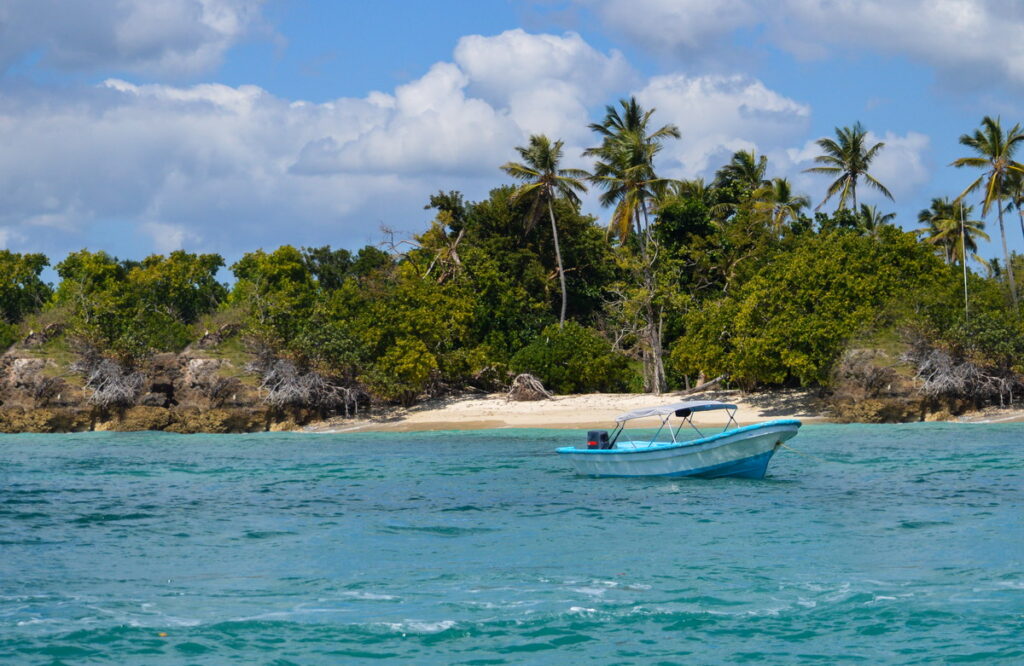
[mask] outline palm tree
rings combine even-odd
[[[706,206],[712,205],[715,195],[714,188],[706,183],[702,177],[689,180],[678,180],[668,181],[662,196],[665,201],[678,200],[691,200],[699,202]]]
[[[873,238],[878,238],[879,232],[884,226],[889,225],[896,216],[895,212],[883,214],[873,205],[861,204],[858,216],[859,220],[858,227],[863,234]]]
[[[1006,176],[1003,183],[1006,196],[1008,200],[1005,210],[1008,212],[1012,209],[1016,209],[1021,226],[1022,234],[1024,234],[1024,174],[1015,170],[1011,170]]]
[[[932,198],[930,209],[922,209],[918,215],[918,220],[927,226],[917,231],[925,235],[924,241],[942,248],[944,260],[949,264],[965,263],[965,254],[968,250],[974,259],[983,265],[986,263],[977,255],[977,239],[990,240],[984,229],[984,223],[978,220],[970,219],[973,211],[973,206],[965,206],[960,202],[943,198]]]
[[[749,191],[753,191],[770,183],[765,177],[767,169],[767,157],[763,155],[757,156],[754,150],[735,152],[731,158],[729,163],[720,168],[715,175],[714,186],[720,188],[735,184],[739,185]]]
[[[713,218],[719,221],[725,221],[741,209],[742,204],[747,203],[752,193],[771,184],[766,178],[767,164],[767,156],[757,156],[754,150],[735,152],[728,163],[717,170],[712,186],[725,195],[720,202],[710,208],[710,212]]]
[[[648,216],[648,203],[667,187],[668,181],[657,176],[652,162],[666,139],[681,137],[676,125],[668,124],[652,131],[648,128],[655,109],[645,110],[634,98],[619,101],[619,108],[607,106],[604,121],[589,125],[602,139],[602,145],[585,150],[584,155],[596,157],[596,162],[590,180],[604,191],[599,200],[604,207],[615,206],[608,232],[615,233],[623,245],[634,232],[639,240],[645,296],[643,307],[646,320],[643,335],[647,346],[643,351],[645,390],[658,394],[663,390],[665,373],[662,359],[661,318],[653,301],[654,283],[649,247],[652,241]]]
[[[525,181],[514,193],[513,200],[528,199],[532,201],[526,222],[526,232],[530,231],[536,223],[545,204],[550,218],[561,290],[560,327],[564,325],[567,302],[567,292],[558,235],[558,230],[553,210],[553,202],[557,199],[565,199],[578,208],[580,201],[577,192],[585,192],[587,187],[580,180],[589,174],[579,169],[564,169],[559,166],[562,156],[563,142],[559,140],[552,143],[546,135],[530,135],[528,147],[515,147],[524,162],[509,162],[501,166],[502,170],[518,180]]]
[[[753,191],[752,196],[754,211],[766,216],[770,225],[777,234],[781,235],[783,227],[787,221],[794,222],[798,220],[802,209],[810,205],[810,200],[807,196],[793,194],[790,182],[784,178],[776,178]]]
[[[620,100],[621,110],[608,105],[603,123],[593,123],[588,126],[602,137],[602,145],[585,150],[583,155],[597,157],[591,181],[605,191],[599,199],[604,207],[615,206],[609,230],[624,241],[634,232],[643,237],[648,230],[648,202],[656,197],[657,191],[667,185],[668,181],[657,177],[652,162],[666,138],[680,138],[680,132],[675,125],[668,124],[652,132],[648,132],[648,124],[655,109],[644,110],[632,96],[629,100]],[[641,238],[641,247],[645,252],[646,240]]]
[[[982,119],[981,128],[975,130],[973,134],[960,135],[959,142],[973,150],[978,156],[959,158],[951,163],[956,167],[972,167],[983,169],[983,173],[962,192],[957,199],[961,200],[968,194],[983,187],[985,193],[982,202],[982,215],[986,217],[994,201],[997,210],[1006,270],[1013,304],[1017,308],[1018,300],[1016,286],[1005,235],[1002,200],[1006,197],[1006,179],[1013,171],[1024,173],[1024,166],[1012,159],[1024,136],[1019,123],[1004,133],[999,120],[986,116]]]
[[[830,138],[818,139],[817,144],[825,153],[815,158],[815,162],[822,165],[805,169],[804,172],[827,174],[831,176],[837,176],[828,189],[825,197],[815,210],[820,209],[833,196],[838,193],[840,199],[836,210],[845,208],[848,199],[852,201],[852,209],[857,210],[856,188],[858,180],[862,177],[867,185],[877,190],[893,201],[893,196],[885,186],[867,172],[870,164],[884,146],[884,142],[879,142],[869,148],[866,145],[866,131],[858,121],[853,127],[835,128],[837,141]]]
[[[916,231],[923,236],[925,241],[942,249],[943,259],[948,264],[952,263],[953,228],[959,226],[957,204],[945,197],[941,198],[936,197],[932,199],[930,208],[921,210],[918,215],[918,221],[927,226]]]

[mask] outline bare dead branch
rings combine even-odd
[[[1024,387],[1024,378],[1008,369],[986,367],[968,359],[956,356],[945,350],[931,345],[923,341],[917,341],[910,350],[903,355],[902,359],[912,364],[916,369],[915,377],[920,383],[919,392],[929,397],[943,397],[962,398],[975,401],[986,401],[998,398],[1001,406],[1008,399],[1012,405],[1014,392],[1020,393]]]
[[[507,395],[507,400],[520,401],[533,401],[545,399],[551,399],[552,395],[546,390],[540,380],[529,374],[524,373],[516,376],[513,380]]]
[[[137,369],[103,356],[96,351],[91,349],[81,352],[79,358],[71,366],[72,370],[81,374],[85,379],[85,388],[90,391],[88,402],[101,408],[126,407],[134,405],[141,393],[145,382],[145,375]]]
[[[358,415],[359,401],[365,399],[366,395],[359,387],[341,385],[331,378],[312,370],[304,370],[288,359],[277,358],[262,353],[258,358],[247,366],[247,370],[256,372],[262,376],[260,387],[264,402],[274,408],[296,407],[334,410],[342,409],[346,418],[351,414]]]

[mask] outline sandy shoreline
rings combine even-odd
[[[779,418],[796,418],[808,423],[828,421],[819,402],[811,393],[802,391],[781,391],[757,394],[743,394],[738,391],[715,391],[683,397],[668,393],[658,397],[642,394],[592,394],[557,396],[549,400],[530,402],[507,401],[504,393],[430,401],[406,410],[400,409],[366,419],[333,419],[308,426],[303,431],[313,432],[398,431],[451,430],[509,428],[561,428],[568,429],[611,428],[616,416],[637,408],[686,400],[718,400],[738,405],[737,418],[741,425]],[[711,425],[725,424],[727,416],[723,410],[700,415],[701,422]]]
[[[370,431],[421,431],[520,428],[547,428],[570,429],[611,428],[617,415],[638,408],[687,400],[717,400],[738,405],[737,420],[742,425],[783,418],[796,418],[807,424],[832,422],[824,405],[814,392],[797,389],[757,393],[743,393],[739,391],[711,391],[683,397],[671,393],[660,396],[641,394],[591,394],[556,396],[549,400],[530,402],[507,401],[505,394],[465,396],[429,401],[408,409],[397,408],[365,418],[351,419],[335,418],[305,426],[303,432],[332,433]],[[991,408],[957,417],[955,423],[1024,423],[1024,409],[1008,408]],[[700,421],[709,425],[723,425],[727,418],[726,412],[708,412],[700,416]]]

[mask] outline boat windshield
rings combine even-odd
[[[637,445],[645,442],[647,447],[659,443],[676,443],[688,441],[696,438],[688,434],[691,429],[696,433],[697,440],[716,433],[702,431],[693,421],[694,414],[702,411],[725,410],[728,418],[720,433],[738,427],[735,415],[738,406],[714,401],[696,401],[634,410],[616,417],[617,426],[611,438],[612,448],[618,443]],[[652,437],[645,433],[656,425],[656,429]],[[627,422],[631,427],[626,428]]]

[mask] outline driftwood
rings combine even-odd
[[[114,407],[128,407],[134,405],[141,393],[145,383],[145,375],[137,369],[104,357],[92,351],[87,351],[70,366],[72,370],[81,374],[85,379],[85,386],[90,392],[88,402],[103,409]]]
[[[532,375],[524,373],[516,376],[511,383],[507,396],[507,400],[518,401],[535,401],[545,399],[551,399],[552,395],[546,390],[540,380]]]
[[[919,344],[903,355],[902,359],[913,364],[916,369],[916,378],[920,383],[919,391],[927,397],[954,397],[977,401],[998,398],[1001,406],[1007,401],[1012,405],[1015,389],[1019,394],[1024,387],[1024,380],[1010,369],[990,368],[977,364],[967,359],[956,357],[944,350],[923,344]]]
[[[264,394],[263,401],[274,408],[294,407],[324,409],[342,409],[346,418],[350,416],[350,410],[358,416],[358,401],[366,396],[359,388],[342,386],[331,378],[312,370],[303,370],[291,360],[263,356],[247,366],[247,370],[254,371],[260,374],[262,378],[260,389]]]
[[[704,382],[684,391],[678,393],[679,396],[685,396],[701,392],[709,389],[717,385],[728,377],[725,373],[711,380]]]

